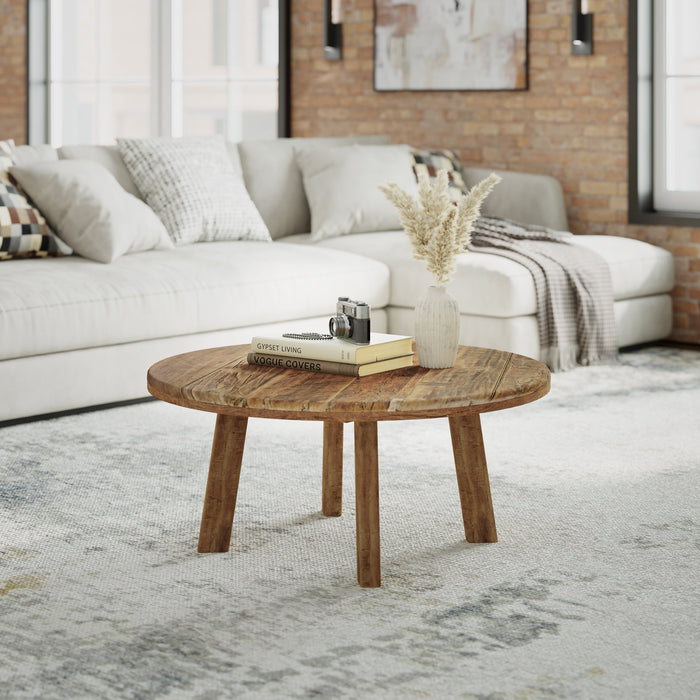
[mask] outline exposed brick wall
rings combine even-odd
[[[0,0],[0,96],[0,139],[13,138],[17,144],[26,142],[26,0]]]
[[[577,233],[610,234],[629,236],[654,243],[672,252],[676,259],[677,285],[674,291],[674,340],[700,344],[700,229],[627,225],[627,0],[588,0],[589,11],[594,13],[594,56],[570,56],[571,0],[529,0],[529,90],[516,92],[375,92],[373,88],[373,0],[343,0],[344,61],[335,63],[322,60],[322,2],[318,0],[292,0],[292,134],[296,136],[387,133],[393,142],[405,142],[418,147],[442,147],[456,149],[465,163],[554,175],[563,185],[571,229]]]

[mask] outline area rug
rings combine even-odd
[[[195,552],[215,416],[154,402],[0,428],[0,697],[12,700],[290,698],[463,698],[485,700],[546,698],[691,699],[699,694],[698,575],[698,468],[700,464],[700,353],[654,346],[623,355],[619,364],[554,374],[551,394],[535,403],[482,416],[499,538],[498,544],[465,543],[446,419],[382,423],[379,427],[380,484],[383,584],[380,589],[359,589],[355,572],[352,428],[346,425],[343,517],[326,519],[320,514],[321,424],[250,419],[230,552],[202,556]]]

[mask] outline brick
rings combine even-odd
[[[617,184],[603,181],[583,181],[579,183],[580,192],[583,194],[608,195],[613,196],[617,194]]]
[[[700,313],[700,307],[698,302],[681,300],[673,298],[673,308],[674,312],[678,313],[687,314],[696,314]]]

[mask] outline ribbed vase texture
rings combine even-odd
[[[460,328],[460,317],[456,299],[442,286],[436,286],[430,285],[415,306],[414,326],[414,337],[416,344],[419,365],[426,368],[446,368],[454,366],[457,353]]]

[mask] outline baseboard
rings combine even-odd
[[[77,408],[73,409],[24,417],[2,421],[0,421],[0,428],[8,427],[14,425],[23,424],[85,413],[104,410],[137,404],[156,400],[153,396],[146,397],[109,403]]]

